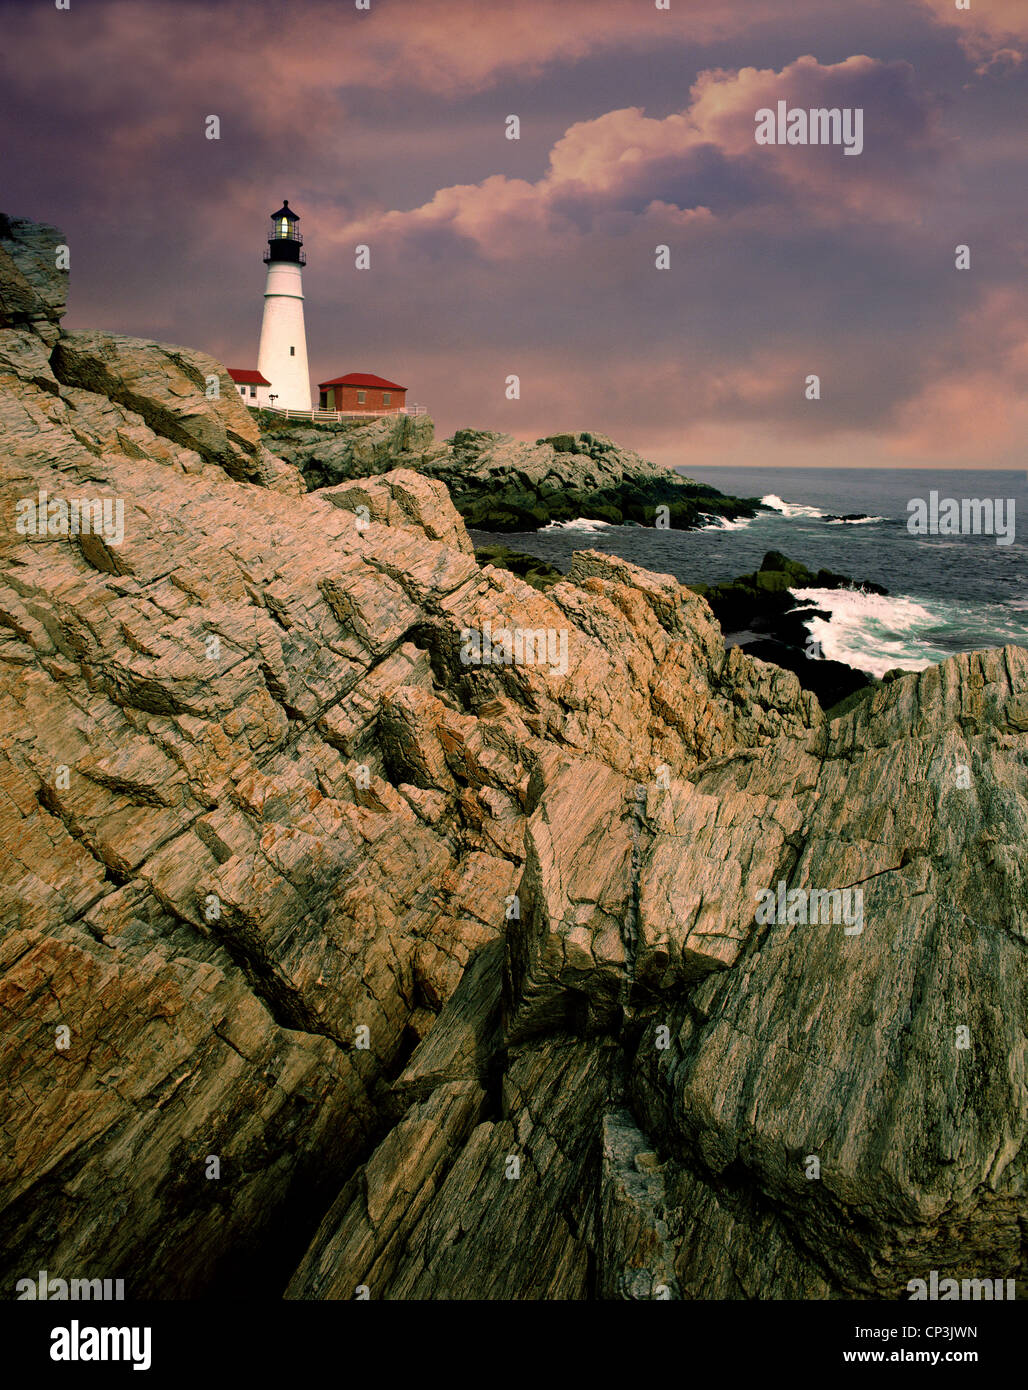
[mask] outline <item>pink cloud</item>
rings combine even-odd
[[[979,74],[993,68],[1004,69],[1019,66],[1028,50],[1028,9],[1023,0],[971,0],[971,9],[957,9],[954,0],[920,0],[921,5],[932,12],[939,22],[958,32],[961,45],[978,64]]]
[[[475,0],[373,0],[369,17],[336,0],[295,5],[108,0],[63,16],[28,7],[5,18],[9,104],[34,112],[18,132],[21,187],[46,189],[12,210],[67,220],[77,265],[71,326],[98,324],[213,347],[245,365],[255,350],[266,212],[287,194],[305,218],[311,351],[315,377],[361,367],[405,380],[446,430],[474,423],[531,437],[561,428],[597,428],[667,461],[868,462],[877,456],[928,462],[946,448],[991,463],[1015,449],[1004,421],[1022,419],[1024,340],[1008,341],[1003,314],[1024,316],[1019,301],[989,307],[984,335],[973,324],[990,284],[1018,274],[1007,222],[1019,214],[1017,123],[990,118],[1011,104],[997,82],[952,91],[952,45],[939,89],[962,107],[945,117],[964,139],[950,140],[927,86],[940,80],[940,31],[915,0],[859,6],[864,38],[842,39],[855,20],[829,0],[675,0],[669,16],[643,0],[528,0],[495,8]],[[754,113],[783,99],[789,106],[862,106],[866,151],[755,145]],[[525,141],[507,145],[501,125],[525,83]],[[777,66],[744,65],[771,50],[853,54],[834,64],[807,55]],[[1020,38],[1004,18],[989,58],[996,73]],[[614,110],[602,111],[612,53],[626,60]],[[975,272],[963,278],[950,268],[957,239],[975,244]],[[65,170],[50,166],[51,122],[63,123]],[[807,405],[801,383],[812,370],[824,376],[824,401]],[[728,37],[711,66],[692,81],[703,45]],[[353,270],[355,243],[372,244],[373,274]],[[522,401],[506,402],[502,386],[509,372],[522,375]],[[208,112],[222,116],[222,143],[202,140]],[[189,60],[169,69],[167,55],[189,31]],[[673,273],[655,272],[655,247],[671,246]],[[918,27],[931,36],[925,63],[910,32]],[[205,286],[195,297],[167,290],[183,283]],[[933,5],[948,28],[965,20]]]
[[[908,221],[946,147],[930,103],[919,90],[913,70],[906,62],[883,63],[860,55],[826,67],[807,55],[780,71],[750,69],[704,72],[692,87],[690,104],[681,111],[656,119],[637,107],[621,109],[572,125],[553,147],[545,173],[535,182],[495,175],[479,183],[441,188],[430,201],[409,211],[385,211],[364,216],[338,233],[340,244],[375,238],[416,238],[418,234],[447,232],[470,241],[487,260],[519,256],[529,238],[538,253],[549,248],[559,253],[596,230],[596,219],[620,211],[629,213],[628,221],[649,218],[658,230],[662,220],[678,233],[704,226],[712,216],[749,217],[764,226],[791,219],[800,200],[806,225],[833,225],[856,214],[877,221]],[[865,153],[857,158],[844,157],[841,148],[768,147],[755,144],[755,112],[784,98],[790,106],[859,106],[865,109]],[[687,204],[713,160],[753,196],[725,214],[713,213],[703,201]],[[677,198],[653,195],[668,185],[676,186]]]
[[[78,79],[84,66],[104,72],[116,41],[120,81],[146,84],[165,75],[170,54],[178,54],[184,33],[190,36],[188,60],[176,75],[194,90],[251,96],[255,71],[275,74],[267,93],[265,129],[281,127],[283,110],[316,109],[318,102],[333,98],[344,84],[394,90],[413,86],[439,93],[476,91],[492,85],[504,74],[529,76],[603,52],[645,51],[673,41],[703,43],[725,38],[780,16],[780,0],[675,0],[671,11],[658,11],[650,0],[521,0],[515,5],[490,5],[480,0],[373,0],[366,13],[338,0],[306,0],[302,6],[254,4],[251,0],[147,0],[114,0],[79,16],[54,16],[51,5],[4,16],[9,55],[14,56],[23,44],[53,39],[55,24],[67,24],[75,42],[50,49],[51,76]],[[792,0],[793,17],[817,19],[823,0]]]

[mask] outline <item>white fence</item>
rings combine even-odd
[[[404,406],[362,411],[304,410],[278,408],[266,405],[260,407],[247,401],[248,408],[265,410],[288,419],[309,420],[313,422],[340,422],[344,420],[370,419],[394,415],[418,416],[427,414],[427,407],[420,405]]]

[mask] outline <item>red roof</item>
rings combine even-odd
[[[271,385],[259,371],[251,369],[240,369],[226,368],[230,377],[236,384]]]
[[[340,385],[350,385],[358,387],[374,387],[389,390],[396,390],[405,391],[407,388],[373,374],[359,373],[350,373],[331,380],[319,383],[319,388]]]

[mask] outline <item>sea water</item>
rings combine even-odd
[[[1028,474],[1001,470],[686,468],[679,471],[732,496],[761,498],[774,510],[737,521],[712,520],[709,528],[688,532],[575,521],[536,532],[499,535],[474,531],[475,544],[499,543],[567,569],[574,550],[593,549],[613,554],[655,571],[672,574],[684,583],[717,583],[757,569],[767,550],[778,550],[814,571],[822,567],[888,588],[889,597],[849,591],[815,590],[796,593],[832,615],[807,624],[825,656],[880,676],[890,668],[920,669],[955,653],[1014,643],[1028,647]],[[918,535],[908,527],[913,499],[927,499],[932,490],[951,498],[1014,499],[1016,520],[1013,543],[998,545],[993,535]],[[856,513],[867,519],[849,523],[828,518]]]

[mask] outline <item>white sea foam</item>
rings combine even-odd
[[[813,588],[792,591],[797,600],[810,600],[819,608],[830,613],[830,619],[812,618],[805,622],[809,634],[818,642],[824,658],[840,661],[881,678],[889,669],[921,670],[947,658],[952,653],[935,645],[928,636],[930,630],[939,628],[947,621],[941,612],[933,612],[927,603],[903,596],[886,596],[855,590],[836,590]]]
[[[541,531],[566,530],[575,530],[589,532],[597,532],[604,529],[611,529],[614,524],[598,519],[579,518],[563,522],[554,521],[543,527]]]
[[[703,525],[697,528],[701,530],[735,530],[744,529],[750,525],[753,519],[744,517],[732,519],[721,516],[714,516],[702,514]]]
[[[804,504],[786,502],[776,494],[768,494],[761,498],[763,504],[787,517],[824,518],[827,514],[818,508]]]
[[[870,516],[851,519],[847,519],[839,517],[828,521],[828,525],[861,525],[882,522],[885,518],[878,516]]]

